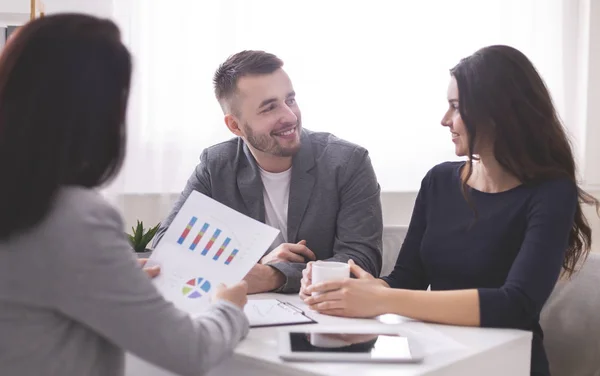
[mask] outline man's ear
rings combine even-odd
[[[229,113],[224,116],[224,121],[228,129],[235,135],[241,137],[243,136],[242,132],[241,132],[239,120],[237,119],[235,115]]]

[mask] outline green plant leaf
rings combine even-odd
[[[129,241],[131,245],[135,252],[144,252],[146,249],[148,244],[153,238],[160,227],[160,223],[153,227],[148,229],[144,229],[143,222],[138,220],[135,226],[130,229],[132,230],[131,234],[126,234]]]
[[[134,233],[134,240],[136,248],[139,247],[140,244],[142,239],[143,233],[143,222],[137,221],[137,225],[136,229]]]
[[[143,244],[144,248],[146,248],[149,242],[152,240],[156,233],[160,225],[160,223],[158,224],[152,228],[148,229],[148,230],[143,236],[141,242]]]

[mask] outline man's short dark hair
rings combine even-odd
[[[283,61],[273,54],[262,51],[254,50],[245,50],[231,56],[223,63],[219,67],[214,74],[213,81],[215,93],[216,97],[224,111],[231,111],[231,101],[237,89],[237,84],[239,79],[244,76],[269,74],[274,72],[283,66]]]

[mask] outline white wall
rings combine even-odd
[[[74,12],[85,13],[108,18],[112,17],[113,0],[42,0],[45,7],[46,14],[61,12]],[[0,0],[0,13],[15,13],[30,14],[30,0]]]
[[[30,14],[30,0],[0,0],[0,12],[5,13],[15,13]]]
[[[587,83],[582,100],[582,106],[578,109],[582,114],[579,140],[583,139],[584,148],[582,149],[583,159],[582,170],[586,179],[584,183],[596,197],[600,197],[600,148],[597,143],[600,139],[600,0],[579,0],[579,9],[584,37],[576,42],[589,47],[587,52],[582,55],[580,81]],[[168,212],[177,195],[172,195],[162,198],[156,195],[130,195],[119,201],[122,208],[127,229],[140,219],[149,224],[160,222]],[[415,192],[383,192],[382,198],[384,225],[409,224],[416,193]],[[43,0],[47,14],[59,12],[81,12],[109,18],[113,16],[113,0]],[[0,13],[29,13],[30,0],[0,0]],[[600,252],[600,221],[593,208],[586,207],[585,212],[593,230],[595,252]]]
[[[586,181],[586,185],[593,189],[600,191],[600,78],[600,0],[581,0],[581,6],[580,11],[584,14],[588,13],[589,17],[583,20],[587,23],[588,30],[583,41],[587,46],[587,55],[583,62],[587,62],[587,66],[583,66],[587,77],[584,76],[587,87],[585,93],[586,106],[583,115],[585,119],[586,128],[585,139],[585,163],[582,167]]]
[[[113,12],[113,0],[43,0],[46,7],[46,13],[48,14],[62,12],[75,12],[91,14],[100,17],[112,18]]]
[[[578,55],[569,58],[577,59],[579,68],[576,76],[569,87],[568,95],[577,95],[579,107],[569,109],[578,113],[575,129],[574,139],[577,148],[581,174],[584,178],[583,185],[590,193],[600,198],[600,131],[600,0],[580,0],[566,3],[565,12],[577,13],[578,30],[572,35],[571,52]],[[178,195],[174,194],[163,198],[156,195],[131,195],[120,201],[128,228],[140,219],[150,225],[162,220]],[[384,225],[408,224],[413,208],[416,192],[383,192],[382,198]],[[584,211],[593,230],[593,250],[600,253],[600,219],[593,208],[585,206]]]
[[[577,122],[575,138],[581,163],[580,170],[585,179],[582,183],[591,194],[600,199],[600,149],[597,145],[600,141],[600,0],[579,0],[576,6],[569,2],[564,11],[579,13],[580,28],[571,45],[579,47],[580,54],[576,57],[580,63],[576,81],[571,89],[574,95],[578,92],[580,107],[572,109],[580,114]],[[160,195],[129,195],[119,201],[127,228],[133,226],[139,218],[149,225],[156,224],[165,217],[178,195],[161,196]],[[383,209],[384,225],[401,225],[409,223],[417,192],[383,192],[381,197]],[[584,211],[593,230],[593,250],[600,253],[600,219],[593,207],[585,207]],[[107,12],[110,7],[111,1],[85,0],[87,8],[95,12]],[[65,7],[70,4],[81,6],[77,0],[53,0]],[[49,4],[52,0],[46,0]]]

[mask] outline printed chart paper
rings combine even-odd
[[[210,303],[210,296],[221,282],[230,286],[240,281],[264,254],[279,234],[279,230],[275,229],[242,214],[194,190],[184,204],[150,257],[149,265],[159,264],[162,272],[153,281],[165,297],[181,309],[193,314],[200,312]]]

